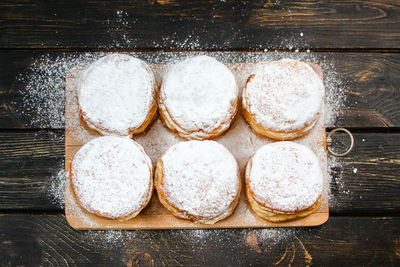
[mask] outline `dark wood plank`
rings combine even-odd
[[[348,156],[342,159],[338,167],[333,167],[333,177],[331,183],[331,189],[330,212],[337,215],[346,214],[374,215],[395,214],[400,213],[400,177],[398,173],[400,166],[400,133],[355,133],[355,148]],[[0,209],[5,210],[63,210],[59,204],[53,203],[48,193],[56,176],[58,172],[63,170],[64,148],[64,131],[12,131],[0,132]],[[337,148],[348,139],[344,136],[338,136]]]
[[[332,217],[322,227],[290,229],[244,229],[194,230],[176,231],[172,230],[154,231],[90,232],[72,230],[62,215],[15,215],[1,214],[0,219],[0,235],[2,239],[0,258],[3,266],[44,265],[58,266],[63,265],[82,266],[86,265],[137,266],[193,265],[198,266],[211,265],[215,266],[284,265],[314,265],[332,266],[375,265],[395,266],[400,264],[398,234],[400,230],[400,218],[354,217]]]
[[[240,62],[260,60],[270,60],[285,57],[300,57],[318,62],[324,66],[326,75],[331,80],[330,84],[335,83],[341,83],[346,89],[346,98],[344,112],[336,123],[329,123],[328,127],[342,126],[347,127],[400,127],[400,68],[400,54],[320,53],[301,54],[295,53],[212,53],[212,55],[222,60]],[[63,128],[64,97],[63,92],[65,71],[70,67],[83,61],[76,58],[89,58],[85,60],[91,62],[102,54],[92,54],[88,56],[81,53],[42,53],[20,52],[2,52],[0,56],[0,128],[14,129],[23,128]],[[184,57],[189,53],[133,53],[137,56],[151,63],[165,63],[170,62],[171,58]],[[337,76],[331,73],[336,68]],[[29,82],[35,86],[29,87]],[[40,87],[42,90],[33,90]],[[36,100],[29,104],[32,99]]]
[[[0,133],[0,184],[1,206],[6,209],[29,209],[33,210],[37,209],[58,210],[62,208],[57,202],[53,202],[51,193],[52,177],[55,178],[59,170],[63,170],[64,154],[64,130],[58,131],[22,131],[16,132],[12,131]]]
[[[1,32],[0,37],[0,48],[102,48],[111,49],[126,48],[219,49],[303,48],[399,48],[400,36],[400,7],[398,1],[346,1],[342,2],[318,1],[181,1],[174,0],[158,1],[44,1],[3,0],[0,5]]]
[[[400,168],[400,133],[360,133],[353,133],[355,141],[354,147],[351,153],[345,157],[341,158],[330,156],[331,168],[331,188],[330,211],[333,214],[361,214],[365,215],[382,214],[399,214],[400,210],[400,176],[398,171]],[[342,143],[348,148],[349,140],[348,135],[335,135],[334,138],[339,142],[335,142],[332,149],[340,148]],[[336,168],[332,161],[338,162]]]
[[[400,75],[400,55],[396,54],[377,55],[377,57],[363,54],[340,54],[339,58],[332,61],[341,77],[343,77],[343,85],[346,89],[346,100],[344,104],[344,111],[334,126],[355,127],[396,127],[400,126],[400,108],[398,104],[400,101],[400,79],[398,75]]]
[[[27,115],[25,118],[22,116],[17,116],[15,108],[19,107],[22,111],[23,101],[23,93],[21,90],[25,89],[26,82],[19,81],[19,76],[29,72],[29,68],[37,54],[33,53],[0,53],[0,93],[0,124],[5,128],[16,128],[23,127],[30,122]]]

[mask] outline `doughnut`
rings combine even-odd
[[[259,149],[249,161],[246,168],[245,175],[245,184],[246,194],[251,208],[257,215],[269,221],[276,222],[281,222],[307,216],[320,208],[322,197],[323,174],[317,157],[310,149],[305,146],[288,141],[283,141],[265,145]]]
[[[243,90],[242,101],[242,106],[244,117],[255,132],[261,135],[277,140],[291,140],[302,136],[308,133],[315,125],[319,117],[323,102],[324,94],[324,86],[321,78],[310,64],[290,59],[283,59],[269,63],[262,64],[256,69],[254,74],[250,75]]]
[[[89,66],[83,73],[78,90],[78,102],[80,109],[81,118],[89,127],[94,129],[104,135],[111,135],[124,136],[136,134],[143,132],[150,123],[157,111],[156,102],[156,83],[153,73],[147,64],[138,59],[128,55],[115,53],[101,58]]]
[[[102,217],[124,221],[135,217],[148,203],[152,195],[153,188],[152,171],[152,165],[149,158],[139,144],[127,137],[107,136],[94,139],[82,146],[75,155],[71,164],[70,173],[70,179],[72,188],[75,196],[78,202],[83,208],[89,212]]]
[[[196,56],[172,66],[168,71],[162,82],[158,102],[160,115],[165,125],[180,136],[189,139],[201,140],[214,138],[220,135],[228,129],[237,112],[238,100],[238,90],[235,79],[231,71],[223,64],[212,57],[204,56]]]
[[[158,159],[155,174],[155,185],[159,199],[165,208],[178,218],[187,219],[197,223],[208,224],[213,224],[231,215],[237,204],[240,196],[241,185],[238,166],[236,161],[230,152],[222,145],[214,141],[203,141],[191,140],[193,141],[182,142],[170,147],[164,155]]]

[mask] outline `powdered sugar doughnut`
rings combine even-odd
[[[323,102],[324,92],[324,86],[322,80],[309,64],[290,59],[284,59],[279,61],[263,64],[257,68],[254,74],[250,76],[243,90],[242,105],[244,115],[246,119],[256,133],[278,140],[289,140],[302,136],[311,130],[315,124],[319,116]]]
[[[293,142],[277,142],[262,146],[249,161],[246,170],[246,192],[251,208],[261,217],[268,220],[277,222],[306,216],[317,210],[321,203],[321,199],[323,180],[323,174],[318,159],[314,153],[305,146],[297,144]]]
[[[98,131],[104,135],[119,135],[124,136],[143,132],[149,124],[156,113],[156,84],[154,76],[150,68],[141,60],[125,54],[111,54],[100,59],[89,66],[85,71],[82,77],[79,89],[78,100],[82,119],[92,128]]]
[[[152,175],[152,165],[150,160],[140,145],[127,137],[120,137],[108,136],[94,139],[83,146],[79,150],[75,155],[70,167],[70,178],[72,187],[76,197],[81,206],[88,211],[97,215],[112,219],[126,220],[135,217],[148,203],[151,197],[153,188]]]
[[[207,56],[198,56],[186,60],[176,65],[172,66],[163,80],[160,91],[159,102],[159,112],[164,122],[171,130],[188,139],[195,139],[199,140],[208,139],[218,136],[228,129],[237,111],[238,97],[238,90],[234,76],[226,66],[215,59]]]
[[[240,193],[241,186],[238,167],[236,161],[229,151],[222,145],[213,141],[189,141],[179,143],[173,146],[158,160],[156,169],[155,180],[155,186],[161,203],[174,215],[180,218],[189,219],[195,222],[207,224],[212,224],[229,216],[233,211],[238,201]]]

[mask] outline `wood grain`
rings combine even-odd
[[[370,215],[377,214],[400,214],[400,179],[398,172],[400,165],[400,133],[371,133],[354,133],[355,148],[348,156],[341,159],[340,167],[333,167],[333,177],[331,184],[330,212],[335,215],[348,214]],[[14,131],[0,132],[0,210],[26,210],[30,209],[43,210],[62,210],[60,206],[53,203],[46,193],[49,189],[53,178],[59,171],[64,169],[64,130],[57,131]],[[347,140],[345,136],[340,136],[338,140]],[[357,167],[357,173],[353,172]]]
[[[160,1],[156,0],[140,1],[43,1],[3,0],[0,5],[1,23],[0,48],[60,48],[99,49],[137,48],[144,49],[150,48],[195,49],[237,49],[318,48],[330,49],[341,48],[399,48],[400,36],[399,3],[395,1],[341,1],[337,2],[323,1],[245,1]]]
[[[332,178],[331,181],[331,190],[330,209],[334,215],[353,214],[373,215],[382,214],[399,214],[400,210],[400,177],[398,171],[400,167],[400,133],[367,133],[359,132],[353,134],[355,141],[354,149],[346,157],[340,158],[331,157],[327,160],[330,162]],[[349,138],[345,135],[338,135],[338,142],[334,144],[334,147],[340,148],[340,144],[345,144],[348,148]],[[335,160],[339,166],[335,167]]]
[[[313,53],[304,55],[317,62],[325,68],[325,72],[332,77],[331,84],[338,84],[337,88],[346,88],[346,99],[343,113],[336,122],[326,125],[330,127],[336,127],[341,126],[350,128],[371,127],[379,128],[400,127],[400,74],[400,54],[387,54],[371,53],[367,54],[355,53]],[[58,69],[62,63],[80,55],[79,53],[71,53],[63,54],[59,53],[1,52],[0,57],[0,128],[15,129],[46,128],[64,128],[64,122],[60,121],[51,126],[35,120],[35,118],[46,117],[54,109],[42,109],[38,115],[38,109],[26,104],[29,93],[26,85],[29,81],[29,69],[32,65],[39,66],[49,66],[49,62],[59,62]],[[151,63],[166,63],[173,58],[177,57],[178,53],[135,53],[135,55],[142,58]],[[263,57],[264,53],[241,53],[233,53],[228,57],[215,53],[211,55],[227,60],[242,62],[246,61],[250,62]],[[294,55],[287,53],[280,54],[273,53],[267,53],[266,58],[280,58]],[[63,73],[57,71],[48,78],[54,80],[57,76],[61,81],[65,78]],[[56,107],[64,111],[63,102],[56,103]],[[54,88],[50,87],[48,97],[52,97]],[[18,80],[19,74],[26,78],[24,82]],[[64,86],[60,85],[59,90],[63,90]],[[185,57],[185,53],[180,53],[181,57]],[[331,74],[335,70],[337,75]]]
[[[78,231],[71,229],[62,215],[17,215],[1,214],[0,219],[0,234],[2,238],[0,260],[4,266],[41,265],[58,266],[62,265],[75,266],[89,265],[136,266],[194,265],[198,266],[211,265],[217,266],[236,265],[244,266],[255,265],[272,265],[277,263],[283,265],[352,265],[390,265],[395,266],[400,264],[398,234],[400,230],[400,217],[338,217],[332,218],[321,227],[274,230],[250,229],[178,230],[143,231],[97,232]]]
[[[400,6],[398,1],[389,0],[381,1],[184,1],[171,0],[125,1],[45,1],[2,0],[0,6],[0,75],[0,209],[14,214],[0,213],[0,262],[5,266],[114,265],[112,266],[215,265],[348,265],[399,266],[400,188],[399,168],[400,158],[400,92]],[[63,124],[48,126],[32,121],[37,111],[28,109],[23,103],[28,95],[23,82],[17,80],[19,74],[25,76],[33,62],[40,57],[59,58],[61,53],[47,53],[51,50],[65,51],[146,49],[233,50],[266,49],[309,49],[313,51],[336,51],[337,53],[314,53],[336,67],[343,83],[347,85],[344,113],[331,127],[344,126],[355,131],[355,149],[334,168],[331,189],[330,210],[333,215],[324,226],[310,229],[289,229],[285,232],[242,229],[216,230],[101,232],[96,235],[85,231],[76,231],[70,228],[63,215],[49,215],[49,211],[62,212],[61,205],[52,202],[48,194],[54,176],[64,167],[64,135]],[[334,142],[339,147],[346,143],[344,135]],[[168,52],[157,58],[168,59]],[[396,217],[370,217],[379,215]]]
[[[0,188],[1,208],[13,210],[16,209],[45,210],[59,210],[63,207],[57,203],[53,203],[51,194],[50,193],[53,179],[56,179],[58,172],[64,168],[64,130],[57,131],[12,131],[0,132]]]

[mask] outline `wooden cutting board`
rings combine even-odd
[[[307,146],[315,152],[319,159],[324,175],[324,187],[322,204],[319,210],[307,217],[280,223],[269,222],[257,216],[250,208],[245,194],[243,185],[240,200],[233,214],[225,220],[220,221],[213,225],[204,225],[177,218],[170,214],[159,202],[155,190],[149,204],[136,218],[123,222],[103,218],[89,213],[79,206],[73,193],[67,175],[65,189],[65,214],[68,222],[75,229],[187,229],[210,228],[238,228],[261,227],[300,227],[320,225],[327,221],[329,216],[328,195],[328,182],[326,144],[326,136],[324,122],[324,115],[322,109],[320,118],[313,130],[307,136],[293,141]],[[79,66],[69,71],[66,78],[66,94],[65,117],[66,121],[65,136],[65,172],[69,173],[70,165],[74,155],[80,147],[93,138],[100,137],[98,133],[88,128],[80,119],[76,96],[80,78],[85,66]],[[249,127],[240,111],[239,111],[230,129],[224,134],[214,140],[226,146],[238,161],[243,184],[244,182],[244,169],[247,162],[257,149],[263,145],[275,141],[256,135]],[[184,140],[167,129],[162,123],[159,116],[144,133],[132,138],[142,145],[155,166],[156,161],[170,146]],[[252,71],[259,63],[232,63],[226,64],[233,72],[237,81],[240,92]],[[159,85],[162,76],[168,65],[151,65]],[[321,67],[311,64],[316,71],[322,77]]]

